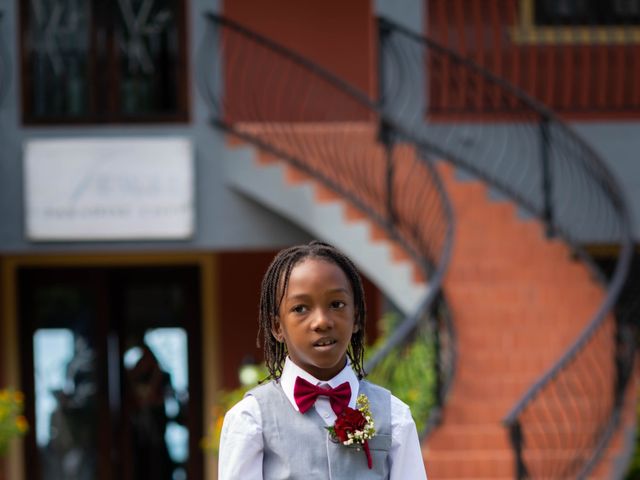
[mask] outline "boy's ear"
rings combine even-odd
[[[284,335],[283,337],[282,327],[278,317],[276,316],[272,318],[271,323],[271,332],[275,339],[280,342],[284,341]]]

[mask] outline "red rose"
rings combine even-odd
[[[348,440],[348,433],[352,433],[358,430],[364,430],[367,422],[365,417],[361,411],[347,407],[346,407],[337,418],[334,427],[335,434],[341,442]]]

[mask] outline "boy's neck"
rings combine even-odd
[[[294,367],[297,371],[297,373],[304,372],[305,379],[314,383],[325,383],[329,382],[335,378],[339,375],[344,371],[346,367],[350,366],[350,362],[346,358],[344,367],[330,378],[326,379],[322,379],[317,377],[312,373],[308,371],[294,361],[287,355],[285,362],[285,369],[287,368],[287,364],[290,363],[290,368]]]

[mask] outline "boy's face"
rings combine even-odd
[[[344,368],[346,360],[346,352],[353,334],[359,328],[355,323],[353,293],[349,282],[343,270],[332,262],[315,258],[309,258],[296,265],[291,272],[287,288],[280,309],[279,317],[274,320],[272,331],[276,339],[286,343],[290,358],[300,367],[320,380],[329,380]]]

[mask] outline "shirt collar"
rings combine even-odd
[[[355,408],[359,387],[359,381],[352,369],[348,361],[343,369],[335,376],[327,381],[319,380],[298,366],[287,356],[280,379],[281,386],[286,396],[296,411],[300,411],[294,399],[294,386],[297,377],[301,377],[314,385],[328,384],[332,389],[343,383],[348,382],[351,388],[351,398],[349,402],[349,407]]]

